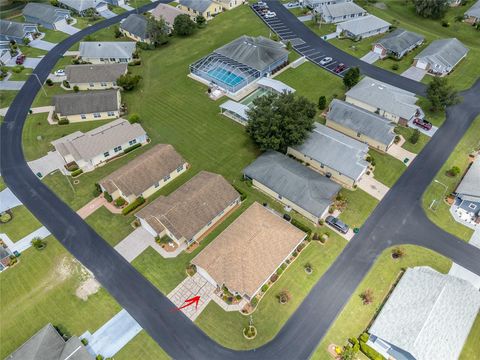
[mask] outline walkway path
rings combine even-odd
[[[0,213],[18,206],[22,205],[22,203],[13,193],[8,187],[0,192]]]
[[[25,81],[18,81],[2,80],[4,81],[0,81],[0,90],[9,91],[16,91],[21,89],[21,88],[25,83]]]
[[[103,194],[101,194],[101,195],[96,198],[95,198],[78,210],[77,213],[82,219],[85,219],[101,207],[103,206],[105,207],[111,212],[115,214],[121,214],[122,210],[117,208],[111,203],[110,203],[105,199]]]
[[[3,233],[0,234],[0,238],[4,241],[12,253],[16,251],[20,253],[31,247],[31,242],[34,238],[38,237],[43,239],[52,234],[46,229],[43,225],[42,227],[31,233],[18,241],[14,242],[9,238],[7,234]]]
[[[417,154],[414,153],[407,150],[402,147],[405,142],[406,141],[404,137],[400,135],[400,141],[396,144],[392,144],[387,151],[388,154],[392,156],[401,161],[407,166],[414,160],[417,155]]]

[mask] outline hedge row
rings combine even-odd
[[[297,220],[293,218],[292,217],[291,224],[293,225],[301,230],[305,232],[309,235],[311,234],[311,229],[307,226]]]
[[[138,198],[123,209],[122,210],[122,214],[125,215],[129,213],[144,203],[145,203],[145,199],[142,196],[138,197]]]
[[[83,170],[82,169],[78,169],[76,170],[72,172],[71,171],[71,176],[74,177],[76,177],[83,173]]]
[[[247,195],[235,185],[233,185],[234,189],[240,194],[240,197],[241,201],[242,201],[246,199]]]
[[[136,144],[124,150],[124,154],[126,154],[143,145],[139,143]]]
[[[385,360],[385,358],[379,353],[364,342],[362,341],[360,341],[360,348],[361,350],[369,359],[374,360]]]

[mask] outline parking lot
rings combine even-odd
[[[310,61],[330,72],[341,77],[345,74],[349,67],[332,57],[329,54],[321,52],[307,44],[300,38],[288,27],[284,24],[282,20],[275,15],[266,15],[267,8],[253,4],[251,7],[254,12],[267,24],[267,26],[279,36],[282,41],[289,41],[292,45],[293,49],[303,56],[304,56]],[[332,60],[327,62],[324,59],[328,57],[332,58]]]

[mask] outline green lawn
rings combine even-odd
[[[469,161],[468,155],[480,148],[480,141],[478,135],[480,132],[480,115],[474,122],[438,173],[435,179],[444,184],[448,187],[447,195],[454,191],[461,179],[468,165]],[[473,231],[455,221],[449,211],[449,207],[442,199],[445,192],[444,186],[433,181],[423,195],[422,202],[426,213],[430,220],[446,231],[464,240],[468,241],[471,237]],[[448,176],[447,171],[453,166],[458,166],[461,170],[460,176],[452,177]],[[430,210],[429,208],[435,199],[437,205],[435,211]]]
[[[56,30],[48,29],[41,26],[39,26],[39,31],[45,34],[44,38],[41,40],[43,40],[54,43],[58,43],[64,40],[69,37],[69,35],[63,32]]]
[[[127,10],[123,8],[118,6],[110,6],[112,12],[114,12],[116,14],[121,14]]]
[[[32,104],[32,107],[48,106],[52,105],[52,97],[55,95],[63,94],[68,93],[72,93],[62,89],[59,83],[56,83],[51,86],[49,86],[45,84],[43,86],[43,91],[41,88],[38,92]]]
[[[113,214],[103,206],[88,217],[86,221],[97,233],[110,243],[111,246],[115,246],[129,234],[134,230],[132,226],[129,223],[133,222],[134,218],[132,215],[126,216],[119,214]]]
[[[461,360],[468,360],[473,359],[480,354],[480,344],[478,340],[480,337],[480,313],[475,321],[465,344],[459,358]]]
[[[0,108],[9,107],[16,95],[17,95],[18,91],[12,91],[4,90],[0,90]]]
[[[0,191],[2,191],[7,188],[7,187],[4,181],[3,180],[3,179],[0,175]]]
[[[64,56],[59,60],[51,71],[52,73],[59,69],[65,69],[66,67],[66,66],[74,64],[73,63],[73,57],[69,56]]]
[[[430,139],[428,136],[421,133],[417,142],[418,143],[412,144],[409,140],[415,129],[413,128],[401,126],[397,126],[395,129],[395,133],[404,137],[406,141],[402,146],[402,148],[414,153],[418,154],[424,147]]]
[[[296,16],[298,16],[296,17],[302,16],[306,14],[306,9],[301,7],[298,7],[294,8],[288,8],[288,10]]]
[[[20,45],[19,48],[24,55],[28,58],[36,58],[41,56],[45,56],[47,53],[47,51],[31,47],[30,46]]]
[[[329,40],[331,44],[352,55],[360,58],[368,53],[372,48],[372,44],[384,36],[386,34],[382,34],[374,36],[358,41],[354,41],[350,39],[346,38],[342,39],[337,38]]]
[[[378,259],[368,274],[361,283],[333,324],[313,355],[311,359],[320,360],[330,360],[331,358],[327,350],[329,344],[345,345],[349,337],[358,336],[365,330],[381,305],[391,286],[404,268],[419,266],[429,266],[443,273],[447,273],[452,265],[450,260],[434,252],[424,248],[408,245],[402,246],[406,253],[404,257],[398,260],[391,259],[391,249],[387,249]],[[360,295],[363,291],[369,288],[373,290],[374,299],[372,304],[368,305],[363,305]]]
[[[49,322],[60,327],[71,334],[80,335],[87,330],[94,332],[121,309],[111,296],[103,289],[89,297],[87,301],[83,301],[75,295],[75,291],[84,277],[85,272],[74,258],[54,238],[50,237],[46,239],[48,246],[42,251],[30,249],[22,253],[17,265],[0,274],[0,319],[0,358],[4,358],[32,336],[41,328]]]
[[[157,360],[165,360],[170,358],[160,346],[147,334],[145,330],[143,330],[136,336],[119,351],[115,356],[115,360],[128,360],[139,359],[150,360],[148,359]]]
[[[361,189],[358,188],[355,190],[342,189],[340,192],[341,195],[345,197],[347,204],[346,210],[343,211],[339,217],[343,221],[348,224],[352,228],[361,227],[373,211],[379,202],[378,200],[371,196]]]
[[[389,187],[392,187],[398,179],[406,169],[406,167],[403,162],[387,154],[379,152],[373,149],[370,149],[369,153],[375,160],[374,178]]]
[[[72,26],[77,27],[75,28],[83,29],[88,26],[92,25],[104,19],[100,17],[100,18],[96,20],[92,20],[88,18],[82,17],[75,17],[77,21],[74,25],[73,23]]]
[[[11,75],[9,79],[11,81],[26,81],[30,75],[30,74],[32,70],[27,68],[25,68],[18,73],[11,71]]]
[[[12,214],[12,219],[8,222],[4,224],[0,223],[0,233],[5,233],[13,242],[20,240],[34,231],[38,229],[42,226],[40,222],[35,218],[25,206],[21,205],[14,208],[10,210]]]
[[[303,23],[318,35],[323,36],[332,33],[336,31],[336,25],[334,24],[323,24],[319,25],[315,24],[313,20],[310,20]]]

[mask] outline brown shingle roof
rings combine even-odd
[[[163,178],[171,173],[186,162],[175,150],[173,146],[168,144],[159,144],[137,157],[124,166],[118,169],[100,181],[100,185],[111,194],[118,189],[126,196],[134,195],[138,197],[146,190],[163,179]]]
[[[83,64],[79,65],[68,65],[65,70],[68,82],[73,83],[88,83],[111,82],[115,82],[119,77],[127,72],[127,64]]]
[[[252,297],[269,277],[282,263],[285,259],[305,237],[305,233],[298,229],[258,203],[254,203],[211,243],[193,259],[192,263],[202,268],[219,284],[224,285],[232,291]]]
[[[179,9],[170,5],[164,4],[159,4],[153,11],[152,9],[152,14],[155,19],[159,20],[161,16],[169,26],[173,27],[174,22],[175,18],[179,15],[184,14],[189,15],[186,11]]]
[[[143,219],[158,232],[162,231],[164,226],[178,239],[184,238],[189,240],[240,196],[231,185],[220,175],[202,171],[180,187],[175,191],[166,197],[160,197],[138,212],[136,216]]]

